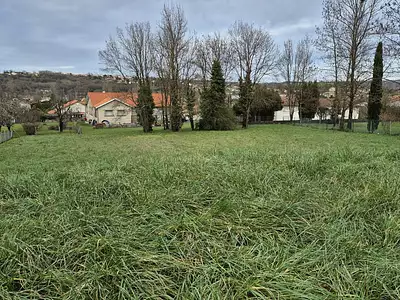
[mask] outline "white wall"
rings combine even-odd
[[[289,121],[290,119],[289,107],[285,105],[281,111],[276,111],[274,115],[274,121]],[[295,107],[294,112],[293,118],[294,122],[299,120],[299,112],[298,107]],[[358,108],[354,108],[353,113],[353,119],[358,119],[359,117],[359,110]],[[349,111],[347,110],[345,114],[345,119],[348,119],[349,115]],[[312,119],[315,120],[319,120],[319,118],[317,115]],[[330,119],[330,115],[327,115],[327,119]]]
[[[85,113],[85,105],[84,105],[81,103],[76,103],[74,104],[69,107],[69,111],[75,113]]]
[[[290,121],[290,113],[289,108],[288,106],[284,106],[282,110],[278,111],[275,112],[274,117],[274,121]],[[296,107],[294,110],[293,120],[295,121],[299,120],[298,108]]]
[[[96,119],[97,120],[96,116],[95,115],[95,108],[91,105],[90,100],[88,100],[85,110],[85,115],[88,120],[92,120]]]
[[[115,100],[97,109],[97,113],[98,113],[97,117],[95,118],[97,122],[101,122],[105,120],[109,121],[112,124],[128,124],[132,123],[132,108],[120,102]],[[127,114],[123,116],[118,116],[118,110],[124,110]],[[112,111],[112,116],[110,116],[106,115],[106,111]]]

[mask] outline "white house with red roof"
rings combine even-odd
[[[72,100],[64,104],[64,111],[68,111],[71,115],[77,118],[82,118],[84,117],[86,113],[86,108],[85,101],[84,99],[80,101],[78,100]],[[54,115],[56,114],[56,110],[54,109],[48,112],[49,115]]]
[[[136,119],[136,116],[133,111],[135,106],[132,98],[126,93],[116,93],[94,92],[89,92],[86,99],[87,102],[86,107],[86,118],[90,121],[95,121],[99,123],[104,122],[111,124],[122,124],[135,123]]]
[[[111,124],[128,124],[137,123],[138,119],[135,110],[137,94],[127,93],[99,92],[88,92],[86,99],[86,117],[89,121],[94,120],[99,123],[104,122]],[[154,100],[155,106],[154,114],[157,119],[161,120],[162,116],[161,108],[163,101],[163,96],[159,93],[153,93],[152,95]]]

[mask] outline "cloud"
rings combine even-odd
[[[59,66],[58,69],[73,69],[76,67],[72,66]]]
[[[91,72],[96,73],[100,72],[98,53],[104,46],[105,41],[110,34],[114,34],[116,27],[132,21],[149,21],[155,29],[160,21],[160,13],[165,1],[157,0],[144,1],[140,0],[35,0],[14,0],[12,1],[3,1],[0,17],[4,25],[0,27],[0,69],[20,69],[25,68],[29,71],[36,66],[62,66],[51,68],[55,70],[63,70],[65,66],[74,67],[69,69],[79,73]],[[188,21],[189,29],[200,34],[218,31],[225,32],[237,20],[241,20],[259,25],[269,29],[279,45],[289,38],[296,40],[307,34],[312,34],[315,26],[320,17],[321,0],[250,0],[246,1],[228,0],[181,0],[180,4],[184,10]]]
[[[272,36],[290,36],[297,32],[306,30],[312,31],[318,23],[315,21],[310,20],[306,19],[302,19],[297,22],[292,24],[289,24],[273,28],[271,28],[270,32]]]

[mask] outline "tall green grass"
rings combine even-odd
[[[118,129],[96,130],[84,128],[84,135],[58,134],[17,138],[1,145],[0,180],[0,299],[357,299],[400,299],[400,139],[395,137],[335,132],[271,124],[233,132],[197,132],[165,133],[160,130],[148,135],[142,134],[140,129]]]
[[[379,125],[378,130],[373,134],[384,134],[396,136],[400,136],[400,122],[385,122],[381,121]],[[295,123],[296,126],[308,127],[312,128],[328,130],[339,130],[338,126],[335,127],[331,124],[325,122],[323,123]],[[369,133],[367,127],[368,122],[353,122],[353,128],[350,132],[363,133]],[[347,132],[347,123],[345,129]]]

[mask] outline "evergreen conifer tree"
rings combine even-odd
[[[226,102],[226,86],[219,60],[215,60],[212,67],[211,80],[210,86],[204,90],[201,96],[201,105],[200,103],[201,114],[200,129],[207,130],[232,130],[235,126],[235,118],[232,110],[228,106]]]
[[[149,84],[142,84],[139,90],[136,109],[138,116],[144,132],[152,132],[152,128],[154,120],[153,112],[154,106],[155,108],[153,97],[152,99],[152,94],[151,89]]]
[[[373,78],[371,84],[369,96],[368,107],[368,131],[371,133],[375,132],[378,128],[381,108],[381,103],[383,92],[382,84],[383,76],[383,46],[382,42],[379,42],[377,47],[375,56],[374,61]]]

